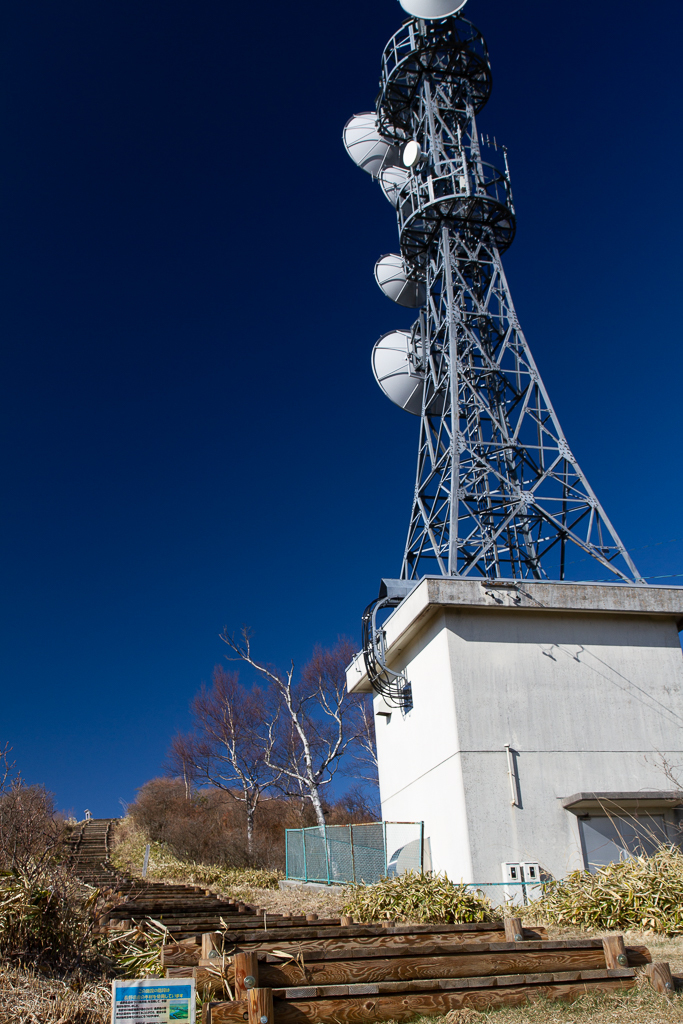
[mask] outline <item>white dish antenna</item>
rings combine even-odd
[[[404,262],[401,256],[397,254],[388,254],[381,257],[375,265],[375,278],[380,288],[388,298],[400,305],[409,308],[416,308],[423,305],[426,297],[425,286],[422,282],[409,279],[406,272]]]
[[[465,6],[466,0],[399,0],[403,9],[412,16],[429,20],[440,19],[456,13]]]
[[[383,335],[374,346],[372,354],[372,363],[373,373],[378,384],[388,398],[403,409],[414,415],[421,415],[424,378],[414,370],[409,360],[409,348],[411,332],[407,330],[397,330]]]
[[[351,117],[343,131],[343,141],[347,152],[351,158],[360,168],[377,177],[382,169],[387,164],[398,163],[400,159],[399,151],[391,142],[380,135],[377,128],[377,117],[375,112],[366,112]]]
[[[402,162],[404,167],[409,168],[414,168],[422,157],[422,152],[419,143],[415,140],[409,140],[404,147],[402,155]]]
[[[398,206],[400,192],[410,176],[410,172],[406,168],[402,167],[389,165],[384,167],[379,174],[379,180],[380,186],[385,196],[395,208]]]

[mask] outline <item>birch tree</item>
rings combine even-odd
[[[335,776],[341,759],[358,738],[357,707],[359,699],[347,693],[345,671],[355,652],[355,647],[349,640],[340,639],[330,650],[317,646],[310,661],[303,668],[299,679],[295,679],[294,663],[285,673],[258,660],[253,655],[249,630],[244,628],[239,638],[224,631],[221,637],[233,653],[233,660],[239,660],[251,666],[267,684],[270,692],[269,713],[262,729],[263,753],[264,760],[282,792],[291,797],[302,797],[310,801],[319,825],[325,825],[322,795]]]
[[[345,768],[345,774],[377,786],[379,780],[375,730],[374,709],[371,696],[367,695],[360,696],[354,712],[354,731],[356,738],[352,755],[352,763]]]
[[[256,812],[263,793],[277,782],[279,776],[266,761],[261,737],[268,728],[266,696],[260,687],[248,689],[241,685],[237,673],[229,673],[218,665],[214,671],[211,689],[203,687],[190,705],[195,725],[195,734],[177,736],[173,741],[169,758],[171,768],[174,774],[183,778],[187,787],[188,777],[196,783],[205,783],[225,791],[235,800],[244,804],[246,818],[247,850],[251,859],[254,849],[254,829]]]

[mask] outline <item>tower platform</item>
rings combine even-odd
[[[571,871],[618,859],[620,849],[648,842],[648,836],[676,838],[683,815],[683,794],[663,775],[662,759],[683,766],[683,656],[677,630],[683,628],[683,587],[593,583],[494,581],[426,576],[385,621],[386,661],[392,670],[404,673],[412,687],[413,706],[406,711],[390,707],[376,694],[374,702],[383,819],[425,822],[425,866],[466,882],[501,882],[502,864],[538,863],[542,877],[564,877]],[[371,691],[361,654],[347,668],[347,687],[354,692]]]

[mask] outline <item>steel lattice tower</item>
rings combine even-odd
[[[380,180],[385,195],[396,205],[402,264],[392,279],[393,291],[379,284],[402,305],[422,306],[411,332],[392,332],[404,337],[401,369],[379,381],[391,398],[421,416],[415,491],[401,575],[406,581],[427,575],[566,579],[568,564],[589,556],[620,580],[641,578],[569,448],[518,321],[501,261],[516,232],[506,153],[478,136],[476,118],[491,94],[491,74],[487,47],[477,28],[458,14],[437,21],[408,20],[385,47],[376,113],[352,118],[345,131],[345,143],[354,160]],[[391,393],[399,378],[410,383],[410,404]]]

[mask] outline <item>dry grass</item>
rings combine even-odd
[[[5,964],[0,971],[0,1024],[108,1024],[110,1019],[111,987],[109,982],[84,982],[77,976],[64,980],[45,978],[29,970]]]
[[[278,882],[283,876],[280,872],[250,868],[238,868],[209,865],[183,860],[176,857],[164,843],[151,842],[147,878],[156,882],[196,884],[209,886],[218,891],[228,893],[235,898],[250,902],[245,893],[255,888],[268,890],[277,888]],[[129,817],[116,825],[112,852],[110,858],[113,865],[131,877],[141,877],[146,844],[148,839],[144,831],[137,827]]]
[[[551,1002],[542,999],[517,1007],[503,1007],[480,1013],[469,1011],[453,1012],[445,1017],[426,1017],[417,1019],[416,1024],[666,1024],[683,1021],[683,997],[676,995],[669,1001],[655,993],[649,986],[639,984],[638,988],[620,993],[597,995],[588,994],[571,1003]]]

